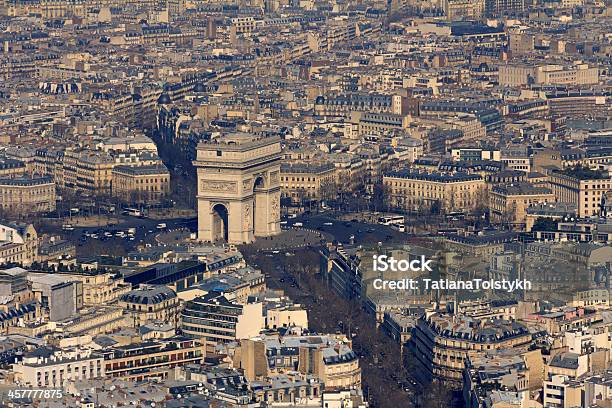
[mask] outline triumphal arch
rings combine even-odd
[[[193,164],[197,169],[198,230],[198,239],[211,242],[222,241],[236,244],[252,242],[255,238],[275,235],[280,233],[280,167],[281,153],[280,138],[276,136],[262,136],[245,133],[230,133],[198,144],[196,159]]]

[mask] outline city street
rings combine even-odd
[[[352,236],[355,244],[374,244],[378,242],[383,242],[387,243],[394,242],[403,242],[409,235],[395,230],[388,226],[360,222],[355,219],[348,221],[338,220],[324,214],[319,215],[307,216],[299,216],[293,219],[287,219],[287,226],[295,226],[297,222],[303,224],[303,228],[309,229],[322,232],[327,236],[339,242],[346,243],[350,243]]]
[[[343,333],[352,338],[354,351],[359,355],[364,389],[372,408],[380,408],[415,407],[419,392],[415,381],[411,378],[402,363],[399,345],[375,326],[374,316],[368,314],[356,304],[339,297],[326,286],[318,274],[318,253],[316,249],[306,249],[268,257],[245,246],[243,251],[249,263],[256,265],[266,274],[266,284],[272,289],[281,289],[294,301],[301,304],[308,310],[310,330],[321,333]]]
[[[97,249],[104,250],[111,255],[123,255],[133,250],[139,245],[147,243],[155,244],[155,237],[162,229],[157,228],[159,224],[166,224],[163,230],[172,230],[186,228],[192,231],[197,231],[197,218],[183,218],[163,220],[125,216],[113,217],[113,221],[119,221],[111,225],[101,227],[93,226],[81,226],[69,224],[69,220],[64,221],[64,225],[71,225],[71,229],[69,230],[62,229],[62,224],[43,224],[42,233],[59,234],[76,245],[77,256],[92,254],[90,246],[94,245]],[[130,228],[134,228],[133,240],[127,237],[127,232]],[[119,237],[115,234],[120,231],[126,232],[125,237]],[[84,234],[96,234],[98,238],[89,237]]]

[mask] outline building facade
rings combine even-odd
[[[554,171],[549,174],[549,181],[550,187],[555,195],[558,202],[577,205],[577,214],[580,218],[598,215],[601,210],[602,196],[612,189],[612,178],[606,173],[599,171],[594,171],[584,168],[578,167],[573,169],[569,168],[564,170]]]
[[[462,173],[448,174],[442,174],[406,171],[401,172],[389,173],[383,176],[383,186],[393,207],[407,211],[429,211],[440,212],[463,211],[475,208],[479,202],[479,198],[486,197],[484,179],[478,175]]]
[[[56,206],[56,187],[51,177],[45,176],[46,177],[23,178],[0,179],[0,208],[5,212],[9,214],[21,216],[25,215],[50,212],[55,210]]]
[[[178,325],[179,299],[174,291],[166,286],[160,285],[151,286],[149,285],[141,285],[141,287],[133,290],[123,295],[119,300],[119,304],[130,316],[135,327],[144,325],[151,321],[163,321],[175,327]]]
[[[130,166],[115,166],[112,172],[113,176],[112,178],[113,182],[112,186],[113,194],[125,200],[134,201],[145,201],[158,200],[167,195],[170,191],[170,174],[167,168],[161,163],[156,165]]]

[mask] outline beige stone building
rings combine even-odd
[[[366,112],[354,111],[350,113],[350,118],[346,124],[345,133],[345,137],[353,139],[359,139],[363,136],[368,135],[376,135],[387,134],[397,130],[402,130],[407,129],[411,121],[410,115],[404,115],[387,112],[375,113],[377,112]]]
[[[527,208],[535,204],[548,203],[552,203],[557,200],[551,189],[540,187],[535,187],[527,183],[517,183],[515,184],[495,186],[489,191],[489,205],[492,221],[497,222],[519,225],[526,225]]]
[[[587,64],[581,63],[577,63],[574,65],[558,65],[554,64],[536,65],[525,63],[519,63],[517,64],[507,64],[499,66],[499,82],[501,86],[523,86],[531,84],[550,85],[565,85],[572,86],[597,84],[599,81],[599,67],[591,67]]]
[[[281,328],[286,328],[296,326],[306,329],[308,328],[308,320],[307,311],[298,305],[284,305],[279,307],[269,308],[266,312],[266,328],[273,330]]]
[[[599,214],[602,196],[612,189],[612,178],[607,174],[600,171],[596,171],[580,167],[552,171],[549,175],[549,181],[550,187],[559,202],[577,205],[578,217],[587,217]]]
[[[599,81],[599,67],[589,67],[588,64],[580,63],[574,66],[547,65],[539,67],[535,72],[535,80],[537,84],[552,85],[584,85],[597,84]]]
[[[450,386],[459,387],[462,382],[466,359],[471,352],[478,352],[483,353],[489,350],[508,349],[527,346],[531,343],[532,337],[526,327],[514,322],[499,320],[480,320],[461,315],[455,316],[437,313],[429,313],[418,321],[409,345],[414,353],[419,367],[423,369],[423,376],[430,379],[436,379],[444,381]]]
[[[72,280],[77,280],[82,283],[83,299],[84,306],[101,306],[115,303],[123,295],[131,291],[131,284],[123,282],[123,278],[114,279],[110,273],[85,273],[79,274],[58,272]]]
[[[97,194],[110,194],[112,183],[112,171],[115,164],[114,160],[105,152],[83,151],[75,151],[67,150],[64,155],[63,160],[63,187],[74,190],[81,190],[93,192]]]
[[[198,191],[198,239],[205,241],[225,240],[229,243],[251,243],[256,237],[271,236],[280,233],[280,165],[281,151],[280,140],[277,136],[270,137],[244,133],[233,133],[224,135],[209,142],[199,144],[197,148],[197,157],[193,164],[197,167]]]
[[[438,210],[442,212],[459,211],[466,211],[474,208],[486,198],[485,181],[481,176],[462,173],[449,174],[403,171],[383,175],[383,184],[389,204],[396,208],[408,211],[421,211]]]
[[[275,375],[295,371],[295,366],[300,374],[314,376],[324,383],[326,390],[343,389],[348,389],[361,386],[361,370],[358,357],[352,349],[352,343],[343,335],[330,336],[287,336],[281,337],[271,336],[240,341],[240,348],[235,357],[235,364],[244,370],[246,378],[250,380],[263,379]]]
[[[121,296],[119,303],[130,316],[135,327],[142,326],[153,320],[163,321],[176,327],[178,324],[179,299],[173,290],[163,285],[147,286],[142,286]]]
[[[60,350],[48,347],[44,347],[25,354],[23,360],[13,365],[13,369],[16,384],[24,386],[37,387],[60,388],[70,381],[99,378],[104,377],[104,361],[103,356],[84,349]]]
[[[463,18],[469,18],[478,19],[482,17],[485,9],[485,0],[444,0],[442,3],[443,9],[448,20],[459,20]]]
[[[555,355],[549,360],[545,367],[545,377],[543,393],[544,395],[543,402],[545,407],[553,407],[557,406],[568,407],[572,407],[583,406],[584,384],[576,380],[587,373],[592,367],[593,361],[595,358],[593,354],[587,353],[582,354],[569,352],[564,352]]]
[[[125,315],[123,308],[115,306],[105,306],[103,307],[96,307],[83,309],[79,314],[77,318],[57,324],[56,331],[72,336],[83,336],[85,335],[94,336],[113,332],[129,326],[133,323],[130,320],[129,316]]]
[[[506,407],[541,408],[542,405],[530,400],[526,394],[523,399],[523,403],[507,405],[502,402],[498,403],[493,400],[490,393],[491,389],[495,390],[497,384],[502,383],[505,388],[522,393],[529,393],[529,391],[538,391],[542,388],[544,366],[542,354],[539,349],[529,351],[519,348],[517,349],[495,349],[484,352],[480,351],[474,351],[468,352],[464,374],[463,394],[466,407],[480,407],[501,408]],[[491,400],[491,405],[484,401]]]
[[[9,159],[0,159],[0,178],[10,178],[19,176],[23,176],[28,170],[27,166],[25,162],[19,160]]]
[[[337,192],[336,167],[332,164],[316,164],[296,163],[294,164],[286,164],[281,165],[281,174],[280,178],[281,190],[281,197],[290,199],[294,203],[299,204],[303,199],[318,200],[329,198]]]
[[[119,197],[127,201],[143,201],[158,200],[167,195],[170,191],[170,174],[167,168],[162,164],[154,165],[132,166],[126,166],[122,165],[114,167],[112,173],[112,194]]]
[[[24,215],[42,213],[54,211],[56,207],[56,187],[54,182],[51,177],[45,176],[46,177],[25,178],[0,179],[0,209],[6,213],[13,215]]]
[[[300,362],[297,370],[304,374],[315,374],[325,385],[326,389],[345,389],[361,386],[361,369],[359,365],[359,358],[350,348],[345,345],[339,345],[337,349],[337,356],[331,356],[322,348],[300,348]]]
[[[32,224],[20,223],[9,223],[0,225],[0,264],[13,263],[20,264],[27,267],[37,260],[39,243],[38,236],[36,231]]]

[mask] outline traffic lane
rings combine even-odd
[[[73,225],[68,221],[63,224],[66,225],[72,225],[73,231],[62,231],[65,233],[75,233],[80,235],[85,231],[93,232],[94,231],[117,231],[126,230],[130,228],[135,228],[138,230],[150,230],[155,231],[158,224],[165,223],[167,229],[182,228],[188,228],[193,231],[197,228],[197,219],[188,218],[186,219],[155,219],[132,217],[122,217],[118,223],[111,223],[106,225],[96,226],[85,226]]]
[[[355,220],[351,221],[338,220],[330,217],[317,215],[311,217],[303,216],[287,220],[287,226],[293,226],[296,222],[303,224],[301,228],[313,229],[333,235],[336,240],[347,244],[353,235],[356,244],[367,242],[404,242],[411,234],[402,233],[391,228],[391,227],[378,224],[369,224]]]
[[[113,237],[104,237],[101,241],[110,241],[116,243],[122,242],[127,246],[132,247],[149,239],[151,240],[161,231],[156,226],[161,223],[166,223],[166,231],[182,228],[186,228],[193,232],[197,227],[197,219],[189,218],[185,219],[155,220],[146,218],[130,217],[123,217],[118,224],[98,226],[73,226],[74,229],[70,231],[62,230],[53,232],[60,233],[67,239],[77,244],[85,242],[85,240],[96,240],[97,238],[85,237],[84,233],[97,233],[99,237],[97,239],[100,240],[105,232],[111,233]],[[135,228],[134,240],[115,236],[117,232],[122,231],[126,233],[131,228]]]
[[[394,376],[397,370],[390,369],[388,362],[385,358],[387,354],[392,355],[396,347],[390,338],[374,339],[365,332],[371,333],[376,330],[370,316],[365,311],[361,310],[353,320],[354,336],[354,351],[359,355],[363,378],[383,378],[390,388],[386,391],[400,392],[403,398],[413,399],[417,389],[417,384],[412,377]],[[265,259],[267,256],[260,253],[247,257],[248,261],[269,266],[265,268],[266,283],[270,289],[281,289],[294,301],[302,305],[316,322],[311,329],[323,333],[343,333],[345,329],[342,322],[337,319],[330,319],[322,315],[322,308],[326,307],[330,299],[317,291],[313,291],[306,286],[301,285],[297,276],[291,272],[287,263],[288,257],[283,254]],[[366,353],[363,348],[366,343],[372,349]],[[399,350],[395,351],[399,354]]]

